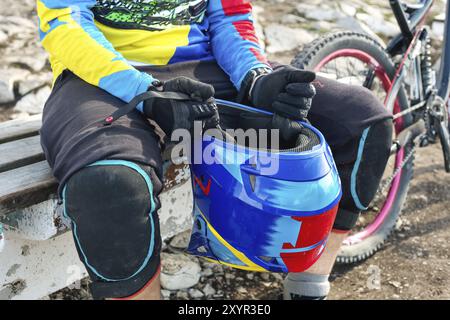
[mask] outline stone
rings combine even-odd
[[[15,68],[2,68],[0,71],[0,104],[4,104],[13,102],[16,98],[14,93],[14,89],[17,84],[24,78],[29,75],[29,71]]]
[[[197,259],[193,257],[183,254],[175,254],[161,253],[162,262],[161,281],[161,286],[167,290],[174,290],[187,289],[193,287],[199,282],[201,269]]]
[[[368,26],[354,17],[347,16],[336,21],[336,25],[343,29],[364,33],[376,39],[379,43],[383,45],[384,41]]]
[[[271,273],[271,276],[277,281],[283,281],[284,278],[283,278],[282,274],[278,273]]]
[[[292,14],[286,14],[288,15],[283,15],[280,20],[281,23],[284,24],[299,24],[305,22],[305,19],[299,16]]]
[[[324,8],[314,8],[316,9],[306,11],[304,16],[308,19],[317,20],[324,21],[322,20],[329,21],[334,21],[345,16],[343,13],[337,10],[329,8],[330,9]]]
[[[431,33],[432,37],[441,41],[443,40],[445,28],[444,29],[445,25],[443,22],[439,21],[434,21],[432,24],[431,29]]]
[[[213,270],[210,268],[206,268],[202,270],[201,275],[207,277],[209,277],[213,275]]]
[[[215,294],[216,292],[216,291],[208,282],[203,288],[202,290],[205,296],[211,296]]]
[[[357,14],[357,8],[352,5],[348,4],[344,2],[340,2],[339,5],[340,8],[343,13],[348,16],[355,16],[356,12]]]
[[[266,280],[264,281],[268,281],[270,277],[269,273],[264,272],[260,274],[261,279]]]
[[[23,120],[27,120],[30,116],[28,113],[24,112],[14,112],[16,113],[12,113],[9,117],[10,120],[15,120],[19,119]]]
[[[40,54],[36,54],[36,56],[18,56],[8,57],[8,58],[4,60],[9,63],[9,65],[22,67],[28,69],[32,71],[37,72],[41,71],[44,67],[46,63],[46,58]]]
[[[45,104],[52,90],[48,86],[41,89],[34,93],[31,93],[21,98],[18,102],[14,108],[14,112],[25,113],[30,115],[42,113]]]
[[[175,249],[177,249],[179,250],[187,248],[189,243],[191,232],[191,230],[187,230],[185,231],[180,233],[174,236],[170,242],[170,246]]]
[[[237,292],[241,294],[245,294],[249,292],[248,291],[246,288],[242,287],[238,287],[236,290]]]
[[[0,48],[1,46],[5,46],[7,45],[8,37],[8,36],[4,31],[0,30]]]
[[[2,78],[0,75],[0,104],[5,104],[13,102],[15,99],[15,97],[13,89],[13,84],[9,78]]]
[[[401,283],[397,281],[389,281],[389,284],[396,288],[400,288],[401,287]]]
[[[213,269],[214,274],[218,275],[219,274],[223,274],[224,270],[223,265],[219,264],[214,264]]]
[[[305,16],[306,14],[306,12],[317,9],[317,8],[315,5],[307,3],[300,3],[296,5],[296,10],[300,15]]]
[[[51,72],[44,72],[46,73],[36,74],[31,74],[27,76],[24,80],[20,81],[19,80],[18,93],[22,96],[26,95],[32,91],[36,91],[35,90],[47,85],[50,86],[52,83],[52,79],[53,77]]]
[[[380,35],[388,37],[393,37],[399,33],[399,27],[395,24],[384,19],[384,17],[379,18],[373,15],[365,13],[357,13],[356,16],[358,20],[363,22],[370,27],[372,31]]]
[[[277,24],[271,24],[265,28],[266,41],[268,45],[266,49],[267,53],[275,53],[279,52],[288,51],[298,48],[303,45],[310,42],[314,39],[314,36],[304,29],[296,28],[292,28]]]
[[[179,300],[189,300],[189,296],[188,292],[187,292],[183,290],[177,292],[176,297]]]
[[[25,32],[26,29],[34,31],[36,27],[36,26],[33,22],[28,19],[18,16],[8,16],[6,17],[5,18],[4,23],[8,24],[12,24],[20,27],[21,29],[22,27],[22,32]]]
[[[225,279],[230,280],[231,280],[235,279],[235,275],[232,273],[225,273]]]
[[[161,289],[161,296],[163,299],[164,300],[170,300],[170,298],[171,292],[169,290]]]
[[[189,296],[194,299],[199,299],[204,297],[204,293],[201,291],[197,289],[193,288],[192,288],[188,290]]]
[[[258,38],[259,42],[260,45],[263,50],[266,46],[265,41],[264,27],[261,25],[261,21],[265,18],[263,18],[264,9],[261,7],[257,5],[253,5],[252,16],[253,14],[255,32]]]

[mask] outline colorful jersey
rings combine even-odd
[[[138,71],[134,66],[145,65],[165,65],[183,61],[216,59],[238,89],[245,74],[251,69],[268,65],[265,55],[258,43],[251,16],[251,4],[247,0],[37,0],[40,37],[44,48],[48,51],[55,79],[67,68],[89,83],[98,86],[126,102],[130,101],[134,96],[146,90],[154,79],[148,74]]]

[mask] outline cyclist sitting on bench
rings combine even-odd
[[[177,110],[169,109],[164,101],[156,102],[151,108],[144,103],[137,106],[136,110],[117,120],[114,126],[97,126],[99,122],[139,94],[156,87],[161,90],[183,92],[205,102],[211,97],[237,101],[274,112],[276,116],[264,120],[270,128],[278,128],[285,139],[295,136],[301,130],[295,121],[306,118],[323,133],[333,152],[342,182],[343,195],[334,228],[322,257],[306,272],[288,275],[285,281],[285,299],[324,299],[329,291],[328,278],[342,241],[355,224],[360,213],[367,208],[375,194],[389,155],[392,131],[392,117],[378,100],[365,88],[345,85],[290,66],[271,64],[258,43],[251,16],[252,8],[248,0],[168,0],[154,1],[132,0],[38,0],[39,30],[42,44],[49,54],[54,77],[53,91],[45,106],[41,134],[41,141],[47,160],[60,184],[59,193],[63,199],[67,216],[71,219],[76,247],[92,281],[91,290],[95,298],[160,299],[160,261],[161,239],[157,212],[159,207],[158,196],[162,188],[161,141],[147,118],[153,119],[166,134],[181,126],[174,113],[182,112],[190,120],[215,117],[214,110],[194,110],[184,106]],[[221,121],[234,119],[245,124],[245,115],[221,113]]]

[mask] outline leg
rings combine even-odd
[[[375,195],[388,159],[392,140],[392,122],[391,117],[382,104],[365,88],[345,85],[327,79],[319,78],[315,84],[318,94],[314,100],[309,119],[324,135],[332,149],[341,179],[343,194],[333,230],[329,238],[326,249],[320,259],[306,272],[297,274],[290,273],[285,280],[285,299],[321,299],[326,297],[329,291],[328,277],[331,271],[343,240],[356,223],[361,211],[366,210]]]
[[[115,124],[108,127],[99,126],[101,119],[121,107],[124,103],[105,92],[82,81],[72,74],[66,72],[56,83],[52,94],[45,107],[41,135],[41,142],[47,158],[60,185],[60,196],[64,199],[65,214],[72,222],[74,239],[81,260],[85,265],[92,280],[91,290],[95,299],[110,298],[159,299],[159,254],[161,243],[157,211],[159,207],[158,195],[162,188],[161,177],[161,159],[158,138],[153,131],[153,127],[136,111],[122,118]]]

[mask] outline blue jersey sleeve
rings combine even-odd
[[[209,23],[212,49],[215,58],[220,66],[229,76],[234,85],[239,89],[242,81],[246,74],[252,69],[260,67],[270,67],[265,54],[258,41],[252,19],[252,7],[249,0],[210,0],[208,6],[207,15]]]

